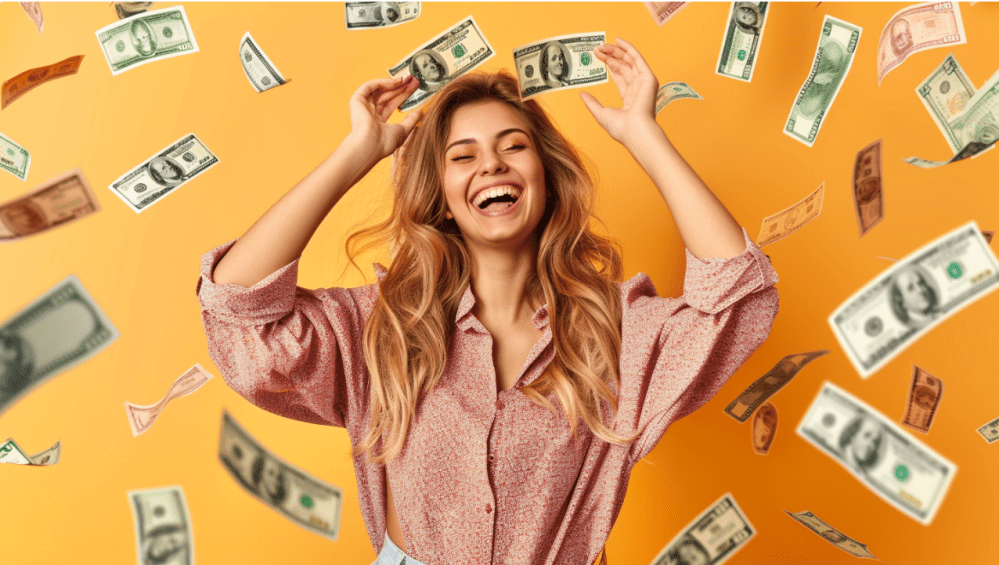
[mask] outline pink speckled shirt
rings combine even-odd
[[[363,455],[354,458],[360,507],[371,543],[380,553],[386,532],[386,473],[390,479],[408,556],[432,565],[589,565],[599,556],[623,503],[633,465],[652,450],[671,423],[707,402],[767,337],[778,309],[777,276],[768,259],[742,230],[748,249],[731,259],[698,259],[688,252],[683,294],[680,298],[660,298],[647,274],[640,273],[619,285],[623,308],[620,368],[621,385],[609,384],[620,404],[612,425],[609,404],[603,403],[604,423],[624,436],[640,430],[642,435],[629,447],[610,444],[596,438],[581,419],[577,425],[578,445],[573,443],[567,419],[531,402],[519,389],[539,376],[555,355],[546,306],[537,309],[532,322],[544,334],[529,353],[514,387],[498,393],[490,334],[472,312],[475,298],[469,285],[457,309],[454,345],[439,383],[417,409],[403,452],[387,465],[367,464]],[[297,420],[346,428],[353,446],[363,438],[370,420],[368,374],[362,350],[362,331],[378,291],[377,283],[355,288],[305,289],[297,286],[297,259],[250,288],[213,283],[214,267],[233,244],[233,240],[204,254],[197,288],[210,354],[229,386],[252,403],[268,411]],[[557,408],[562,406],[553,392],[548,398]]]

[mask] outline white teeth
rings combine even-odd
[[[508,194],[515,198],[519,198],[522,191],[518,188],[510,185],[506,185],[485,190],[479,193],[473,201],[473,205],[478,207],[486,200],[490,198],[494,198],[503,194]]]

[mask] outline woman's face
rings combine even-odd
[[[513,108],[500,101],[483,101],[459,107],[452,115],[451,128],[445,146],[443,181],[449,219],[453,218],[462,232],[466,243],[509,248],[521,245],[528,241],[544,214],[546,202],[546,192],[544,168],[527,124]],[[511,196],[494,203],[483,201],[482,197],[507,191]]]

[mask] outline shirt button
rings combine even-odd
[[[491,504],[487,504],[485,509],[487,513],[491,513],[492,511],[492,509]]]
[[[496,408],[499,410],[503,410],[505,406],[502,400],[497,400],[496,404]]]
[[[495,455],[491,454],[489,456],[489,460],[492,461],[493,461],[495,457],[493,456]]]

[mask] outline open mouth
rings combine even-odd
[[[513,206],[519,199],[522,193],[521,188],[511,185],[504,185],[491,188],[484,190],[477,195],[472,204],[483,211],[496,212]]]

